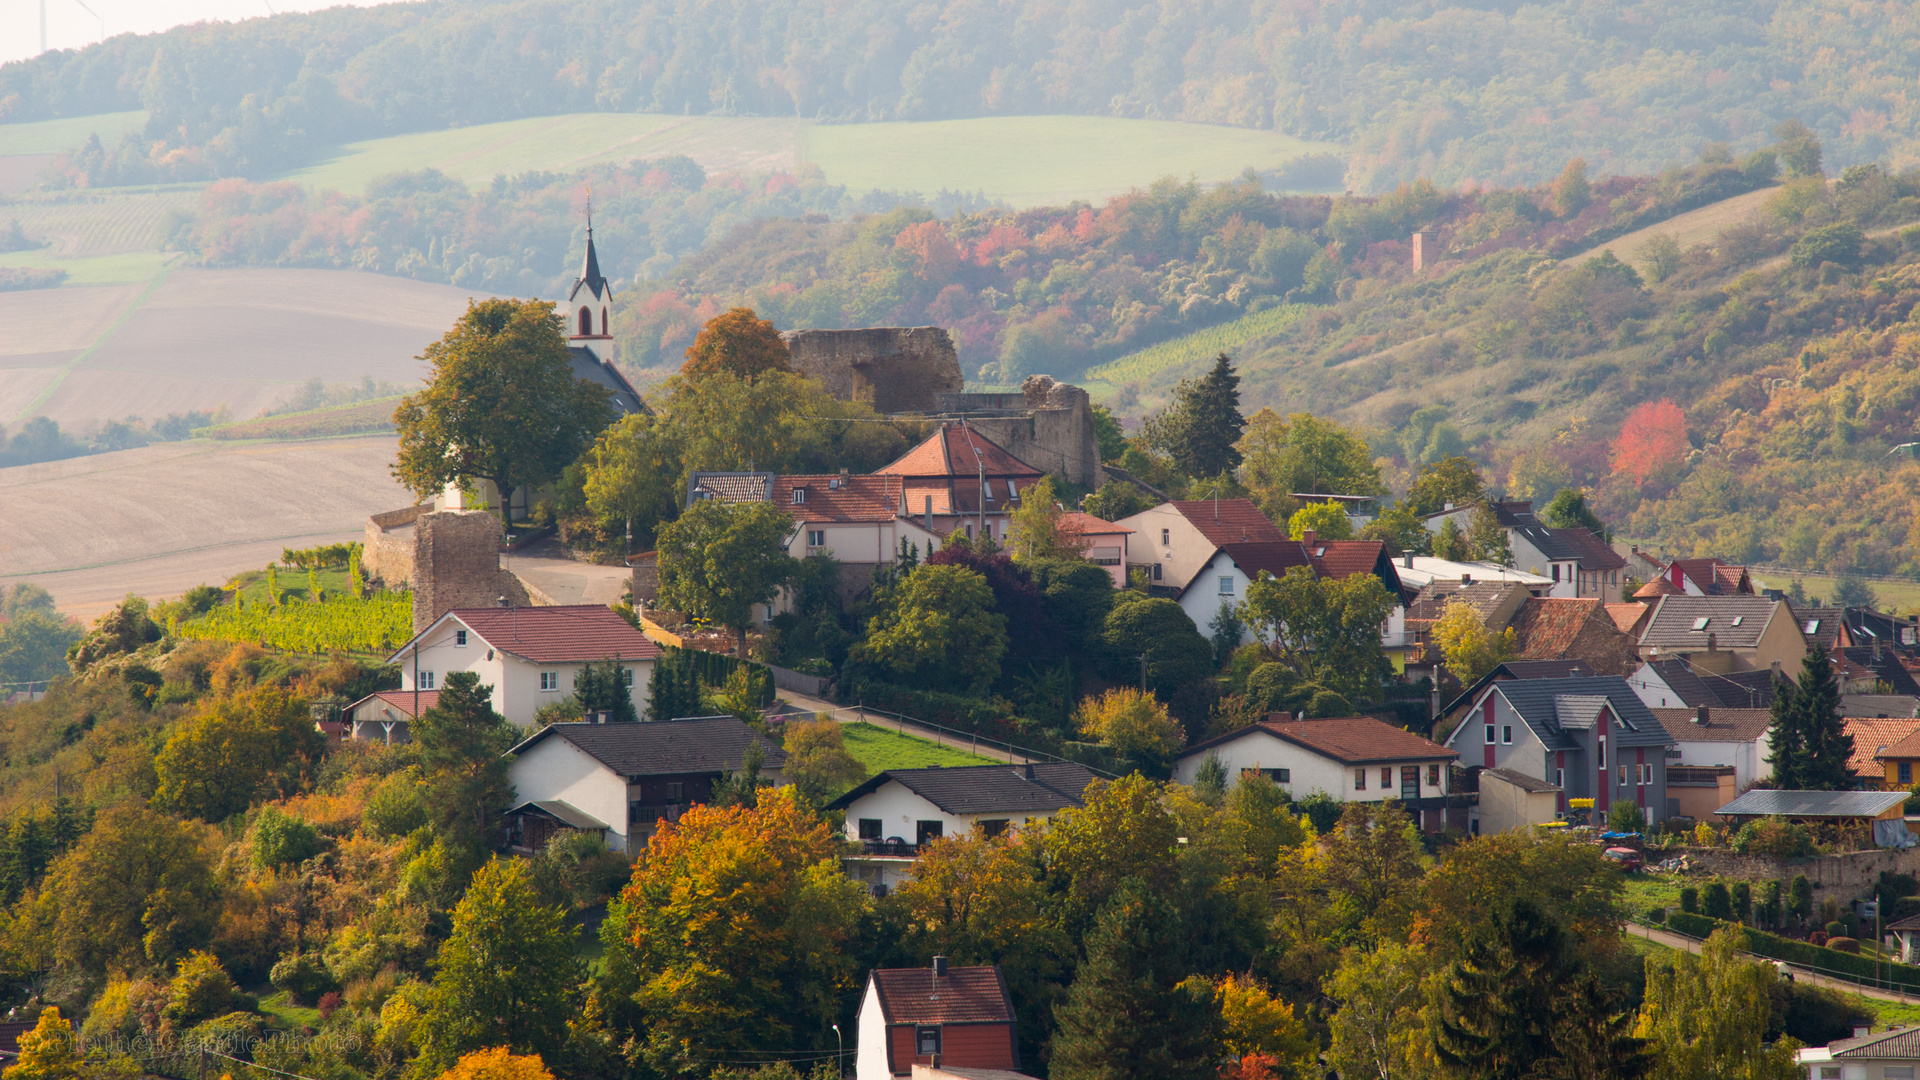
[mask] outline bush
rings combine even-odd
[[[1752,905],[1751,884],[1744,881],[1731,883],[1730,890],[1730,898],[1734,916],[1738,921],[1745,922],[1751,918]]]
[[[1808,943],[1814,946],[1824,946],[1829,939],[1829,935],[1824,931],[1817,930],[1810,932],[1808,939]]]
[[[1892,921],[1920,915],[1920,897],[1906,896],[1895,899],[1891,906],[1888,921]]]
[[[1849,1036],[1858,1010],[1844,993],[1829,987],[1818,986],[1803,980],[1775,982],[1773,994],[1775,1001],[1772,1013],[1779,1025],[1778,1035],[1785,1035],[1811,1046],[1820,1046]]]
[[[1699,913],[1699,892],[1697,888],[1692,886],[1685,886],[1680,891],[1680,905],[1683,912],[1695,914]]]
[[[1611,804],[1607,816],[1607,826],[1611,831],[1623,833],[1643,833],[1647,826],[1647,820],[1644,812],[1637,804],[1621,801],[1617,801]]]
[[[243,1003],[237,988],[215,958],[206,952],[194,952],[188,959],[182,962],[175,977],[169,984],[166,1004],[161,1016],[177,1029],[183,1029],[207,1019],[227,1014]]]
[[[1841,936],[1829,936],[1825,947],[1832,950],[1857,955],[1860,951],[1860,946],[1858,940],[1851,937]]]
[[[317,1008],[323,1021],[329,1019],[340,1007],[342,1003],[342,998],[340,993],[336,991],[329,991],[320,997],[317,1004]]]
[[[273,966],[269,978],[273,987],[287,992],[296,1004],[306,1004],[316,1001],[328,993],[340,989],[337,983],[318,955],[294,953],[286,956]]]
[[[1809,831],[1802,825],[1774,817],[1753,820],[1741,828],[1734,836],[1731,845],[1736,852],[1780,860],[1804,857],[1812,852],[1812,840]]]
[[[317,829],[308,821],[285,813],[270,805],[261,809],[248,834],[255,865],[263,869],[272,869],[301,863],[320,853],[322,845]]]
[[[1788,914],[1804,919],[1811,915],[1813,896],[1811,882],[1804,874],[1794,876],[1790,884]]]
[[[1815,267],[1828,262],[1849,267],[1858,265],[1861,260],[1861,250],[1865,240],[1863,232],[1856,226],[1849,223],[1840,223],[1811,230],[1793,245],[1789,252],[1789,260],[1794,266]]]
[[[429,822],[428,789],[418,766],[410,766],[404,770],[391,774],[377,787],[368,801],[362,819],[364,829],[375,837],[394,839],[405,837]]]
[[[1657,925],[1666,923],[1667,909],[1664,907],[1656,906],[1649,909],[1646,914],[1647,921]]]
[[[1720,882],[1712,882],[1707,885],[1703,898],[1702,912],[1706,917],[1727,921],[1731,921],[1734,916],[1727,884]]]
[[[1824,930],[1829,938],[1845,936],[1847,932],[1845,924],[1838,920],[1825,923]]]

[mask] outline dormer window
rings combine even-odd
[[[807,489],[803,487],[795,487],[792,492],[792,503],[795,505],[802,505],[806,503],[807,499]]]
[[[1018,493],[1015,481],[1008,479],[1006,485],[1009,499],[1017,499]]]
[[[1734,616],[1731,622],[1732,626],[1737,627],[1741,626],[1743,622],[1744,616]]]
[[[1703,631],[1707,629],[1710,621],[1710,617],[1701,617],[1693,620],[1691,629],[1694,631]]]

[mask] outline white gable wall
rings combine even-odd
[[[1226,770],[1229,788],[1238,782],[1244,770],[1288,770],[1287,781],[1274,780],[1296,800],[1321,791],[1338,801],[1367,802],[1399,798],[1399,768],[1415,761],[1397,761],[1388,766],[1377,763],[1356,767],[1322,755],[1257,728],[1240,737],[1176,761],[1173,772],[1175,781],[1191,786],[1208,755],[1217,757]],[[1429,785],[1425,759],[1419,761],[1421,798],[1445,795],[1448,759],[1431,759],[1441,765],[1438,785]],[[1380,771],[1385,766],[1393,769],[1392,782],[1384,792],[1380,789]],[[1354,769],[1365,768],[1367,785],[1363,791],[1355,789]]]
[[[869,976],[857,1022],[855,1074],[857,1080],[892,1080],[892,1073],[887,1057],[886,1023],[874,980]]]
[[[1217,617],[1222,601],[1236,607],[1245,601],[1250,580],[1227,554],[1216,550],[1194,573],[1191,587],[1177,601],[1203,635],[1212,636],[1208,625]],[[1218,581],[1222,578],[1230,578],[1232,592],[1223,592]],[[1251,628],[1242,631],[1241,644],[1253,640]]]
[[[938,821],[942,823],[943,836],[968,836],[977,822],[989,820],[1007,820],[1013,829],[1050,819],[1055,811],[987,811],[971,814],[950,814],[897,781],[890,779],[877,789],[854,801],[845,811],[845,834],[850,841],[859,839],[858,823],[860,819],[877,819],[882,822],[881,835],[883,839],[899,838],[911,844],[915,841],[918,821]]]
[[[585,662],[558,662],[536,663],[495,649],[456,617],[447,617],[424,633],[416,649],[410,646],[399,654],[404,689],[441,689],[449,672],[474,671],[484,685],[492,686],[491,706],[504,717],[523,726],[530,725],[538,707],[570,698],[580,672],[587,666]],[[649,701],[648,690],[653,660],[622,660],[622,666],[633,669],[631,696],[637,712],[644,718]],[[542,689],[541,673],[553,673],[556,689]],[[418,673],[432,673],[431,686],[418,682]],[[468,630],[466,645],[456,644],[460,630]]]
[[[508,778],[514,789],[514,804],[530,801],[560,800],[609,825],[608,848],[623,852],[628,850],[630,831],[626,780],[558,734],[550,735],[511,761]]]

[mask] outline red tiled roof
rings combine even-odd
[[[1723,564],[1715,567],[1715,574],[1724,592],[1735,594],[1751,594],[1753,590],[1745,566],[1732,566]]]
[[[1288,569],[1295,567],[1311,567],[1311,562],[1303,547],[1296,541],[1282,540],[1270,542],[1232,542],[1219,545],[1219,550],[1226,555],[1251,579],[1256,579],[1263,570],[1276,578],[1283,577]]]
[[[1316,543],[1312,552],[1315,569],[1321,577],[1342,579],[1359,574],[1369,574],[1374,571],[1386,546],[1380,541],[1353,540],[1335,541],[1320,540]]]
[[[1021,461],[975,429],[957,424],[944,424],[934,434],[890,464],[878,470],[880,474],[914,477],[954,477],[977,478],[983,463],[987,478],[1040,478],[1044,472]]]
[[[901,503],[904,481],[902,477],[883,475],[849,475],[843,479],[837,475],[788,475],[775,478],[773,500],[798,521],[808,523],[841,522],[886,522],[894,520]],[[805,503],[795,503],[792,495],[796,489],[805,489]]]
[[[1250,501],[1245,499],[1173,501],[1169,505],[1194,525],[1208,541],[1219,547],[1232,543],[1265,541],[1270,542],[1289,542],[1282,532]]]
[[[1847,764],[1853,775],[1874,778],[1884,777],[1884,768],[1875,760],[1884,748],[1890,749],[1920,732],[1920,719],[1906,718],[1850,718],[1843,718],[1845,733],[1854,737],[1854,751]]]
[[[1744,566],[1728,564],[1714,557],[1676,560],[1672,565],[1676,567],[1704,593],[1711,595],[1751,595],[1753,591]]]
[[[455,608],[446,613],[468,627],[489,646],[534,662],[589,662],[609,658],[633,660],[657,658],[662,649],[609,608],[601,605],[569,605],[561,606],[497,608]]]
[[[1650,581],[1633,593],[1634,598],[1654,599],[1662,596],[1678,594],[1684,591],[1672,583],[1663,575]]]
[[[1180,755],[1185,757],[1246,735],[1257,728],[1281,739],[1346,764],[1365,764],[1375,762],[1458,758],[1457,752],[1422,737],[1369,716],[1354,716],[1303,720],[1269,719],[1195,745]]]
[[[1073,529],[1086,536],[1130,534],[1136,530],[1078,511],[1069,511],[1061,515],[1059,522],[1062,528]]]
[[[1887,746],[1885,750],[1877,752],[1874,757],[1884,759],[1909,758],[1920,758],[1920,730],[1915,733]]]
[[[1511,624],[1514,631],[1517,656],[1523,659],[1556,659],[1565,656],[1572,647],[1588,620],[1601,610],[1602,601],[1594,598],[1551,598],[1529,597],[1522,605]]]
[[[1632,602],[1608,603],[1605,609],[1616,625],[1623,633],[1634,633],[1649,609],[1646,605]]]
[[[410,690],[386,690],[377,692],[353,704],[357,706],[372,698],[377,698],[393,706],[396,710],[410,718],[415,716],[414,708],[415,692]],[[419,707],[422,712],[433,709],[437,704],[439,690],[423,690],[418,692]]]
[[[998,968],[993,966],[948,967],[944,975],[936,976],[931,967],[900,969],[876,969],[871,973],[885,1024],[905,1024],[1013,1022],[1014,1016],[1009,996]]]

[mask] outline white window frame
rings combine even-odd
[[[559,688],[558,671],[541,671],[539,677],[541,692],[557,692]]]
[[[468,631],[464,629],[456,629],[455,634],[454,646],[462,649],[468,645]]]
[[[807,547],[825,547],[825,530],[807,530]]]
[[[1513,741],[1513,726],[1509,724],[1507,725],[1502,725],[1501,740],[1503,745],[1512,745]]]
[[[1606,736],[1599,736],[1597,739],[1597,749],[1598,767],[1603,773],[1607,768],[1606,745]]]
[[[435,672],[430,670],[416,672],[416,681],[419,690],[432,690],[436,688]]]
[[[1224,596],[1230,596],[1235,595],[1235,585],[1233,575],[1221,575],[1218,580],[1219,586],[1219,595]]]
[[[1485,738],[1484,740],[1486,745],[1495,745],[1497,740],[1496,731],[1496,726],[1492,724],[1485,724],[1484,729]]]
[[[807,489],[803,487],[795,487],[792,491],[791,501],[793,505],[804,505],[807,500]]]

